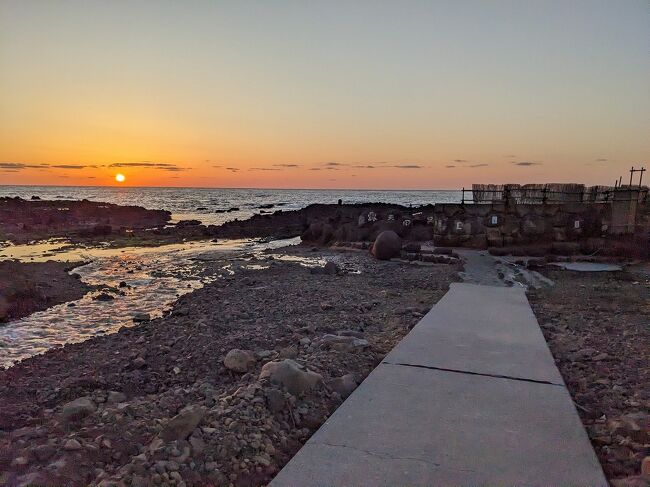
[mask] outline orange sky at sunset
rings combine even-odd
[[[0,184],[314,188],[454,189],[476,182],[579,182],[610,185],[632,165],[647,164],[650,150],[650,114],[647,5],[646,1],[488,2],[281,2],[119,2],[77,1],[55,2],[8,1],[0,2]],[[114,180],[117,173],[126,175],[123,184]]]

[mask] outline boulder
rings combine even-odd
[[[191,405],[183,409],[180,413],[169,420],[164,424],[159,437],[166,442],[177,440],[185,440],[197,427],[203,418],[206,412],[206,408],[196,405]]]
[[[263,366],[259,378],[260,380],[267,379],[272,383],[280,385],[286,388],[288,392],[295,396],[299,395],[310,390],[323,379],[321,375],[311,371],[305,370],[296,362],[290,359],[286,359],[281,361],[275,361],[269,362]]]
[[[256,361],[255,355],[251,351],[238,349],[231,349],[226,355],[224,362],[225,367],[236,372],[241,373],[246,373]]]
[[[93,413],[96,409],[95,403],[88,397],[81,397],[65,404],[62,408],[62,416],[65,421],[75,421],[83,418],[88,415]]]
[[[340,395],[344,399],[348,397],[357,387],[357,383],[352,374],[348,374],[331,380],[328,384],[329,387]]]
[[[380,260],[388,260],[393,257],[399,256],[401,251],[402,241],[400,237],[393,230],[388,230],[380,233],[375,240],[371,250],[374,257]]]

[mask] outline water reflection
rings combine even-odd
[[[75,302],[61,304],[0,327],[0,366],[9,366],[17,361],[66,343],[82,341],[100,334],[116,332],[121,326],[133,326],[133,317],[139,313],[148,313],[152,318],[160,316],[181,296],[221,276],[235,274],[237,267],[231,264],[212,266],[208,262],[240,258],[243,253],[263,259],[263,251],[299,243],[298,238],[261,243],[250,240],[235,240],[219,242],[195,242],[157,247],[79,249],[70,247],[63,241],[39,243],[33,247],[29,245],[6,247],[0,251],[0,259],[15,258],[25,261],[84,261],[89,263],[73,269],[85,283],[103,288],[89,293]],[[94,299],[99,293],[111,295],[112,299],[106,301]]]

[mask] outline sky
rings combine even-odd
[[[475,183],[579,182],[589,184],[611,184],[633,165],[650,164],[650,4],[645,0],[562,0],[294,1],[0,0],[0,184],[103,185],[297,188],[455,189]],[[126,176],[123,184],[115,181],[118,172]]]

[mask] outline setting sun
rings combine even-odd
[[[115,180],[120,183],[121,183],[125,181],[125,176],[123,174],[119,173],[115,176]]]

